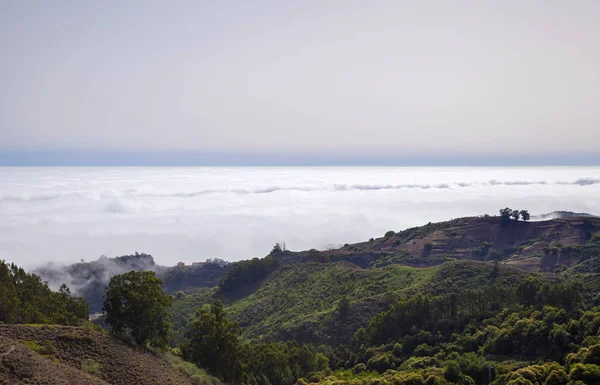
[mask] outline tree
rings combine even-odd
[[[530,215],[528,211],[529,210],[521,210],[520,213],[520,215],[523,221],[527,221],[530,220]]]
[[[507,207],[503,209],[501,209],[499,210],[500,216],[500,222],[502,226],[505,226],[509,224],[510,222],[511,217],[512,213],[512,209],[511,209]]]
[[[527,306],[531,306],[535,305],[536,301],[536,297],[541,287],[541,282],[536,277],[530,276],[523,280],[517,285],[516,292],[517,297],[521,300],[523,304]]]
[[[338,303],[338,311],[341,318],[346,318],[348,315],[350,311],[350,302],[347,296],[343,296]]]
[[[491,277],[494,279],[498,277],[499,271],[499,263],[498,259],[494,259],[493,266],[491,274]]]
[[[270,255],[276,254],[281,252],[283,251],[280,244],[277,242],[273,247],[270,253]]]
[[[238,336],[241,330],[237,322],[228,321],[226,312],[221,301],[217,300],[210,304],[206,304],[199,310],[186,335],[188,340],[182,347],[182,353],[186,359],[207,370],[212,374],[227,382],[236,382],[241,376],[239,357],[239,347]]]
[[[106,314],[106,321],[110,326],[112,333],[117,334],[130,334],[135,340],[137,344],[144,344],[148,342],[155,347],[164,347],[168,342],[170,327],[169,319],[170,315],[167,310],[172,305],[172,296],[164,294],[161,279],[157,278],[154,272],[146,271],[142,272],[130,271],[130,272],[112,277],[107,288],[103,309]]]
[[[519,210],[513,210],[511,213],[511,217],[516,221],[518,221],[520,219],[521,211]]]

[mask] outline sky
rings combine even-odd
[[[330,164],[600,164],[598,141],[600,134],[600,2],[594,0],[462,1],[191,1],[31,1],[0,1],[0,165],[25,165]]]

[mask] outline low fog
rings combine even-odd
[[[501,207],[528,209],[533,216],[563,210],[600,214],[600,167],[495,168],[248,168],[4,168],[0,175],[0,257],[28,268],[50,263],[64,263],[97,260],[100,255],[115,256],[130,254],[136,251],[152,254],[159,265],[173,265],[180,261],[188,263],[216,257],[231,261],[266,255],[276,242],[285,242],[290,250],[321,249],[381,236],[387,230],[399,230],[432,222],[473,215],[488,214],[495,215]]]

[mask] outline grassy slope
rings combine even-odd
[[[379,268],[362,269],[348,262],[326,263],[305,263],[282,266],[256,286],[223,298],[231,317],[241,323],[246,338],[285,339],[295,339],[301,342],[334,343],[348,340],[358,328],[367,324],[374,315],[383,310],[393,297],[414,295],[419,292],[438,294],[475,288],[494,283],[505,285],[512,285],[525,275],[524,271],[508,266],[501,266],[499,275],[495,280],[491,279],[492,264],[473,261],[455,261],[429,268],[414,268],[397,264]],[[176,300],[173,309],[176,316],[175,327],[181,337],[185,323],[201,305],[211,300],[211,293],[191,295]],[[343,296],[347,296],[351,304],[350,314],[343,319],[337,312],[337,303]]]

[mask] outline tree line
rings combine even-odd
[[[0,323],[30,324],[34,323],[72,325],[77,325],[88,319],[88,305],[81,297],[72,297],[69,289],[64,283],[56,293],[50,289],[47,283],[41,281],[40,277],[34,274],[28,273],[23,269],[14,264],[7,264],[4,260],[0,260]]]
[[[511,223],[511,221],[518,222],[521,218],[524,222],[530,220],[530,215],[528,210],[520,210],[516,209],[514,210],[507,207],[499,210],[500,217],[500,221],[501,225],[505,226]]]

